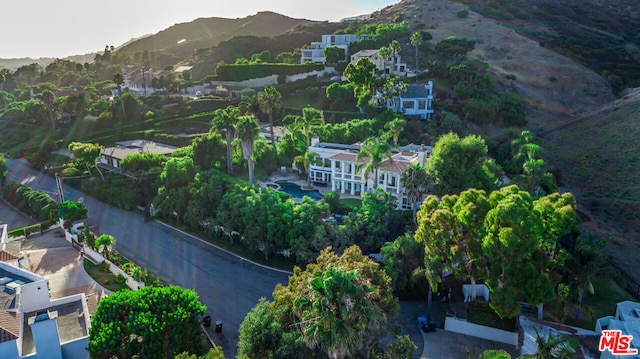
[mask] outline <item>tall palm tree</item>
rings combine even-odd
[[[365,182],[365,187],[369,177],[373,172],[374,176],[373,190],[377,187],[378,177],[378,169],[380,164],[387,159],[391,160],[391,146],[383,139],[379,137],[368,137],[361,147],[360,151],[356,157],[356,161],[364,160],[364,162],[358,166],[357,171],[363,171]]]
[[[45,90],[41,93],[40,98],[41,100],[44,104],[48,111],[51,125],[53,130],[55,130],[55,122],[53,114],[53,107],[55,99],[55,95],[49,90]]]
[[[536,333],[537,352],[535,354],[531,354],[520,356],[519,359],[570,359],[575,357],[576,348],[578,344],[576,340],[566,335],[560,335],[556,338],[550,331],[547,338],[546,338]]]
[[[331,359],[340,359],[351,356],[362,347],[365,328],[377,327],[384,319],[384,314],[381,310],[373,301],[376,289],[367,285],[356,271],[350,271],[340,268],[335,268],[330,265],[325,272],[316,274],[310,283],[310,288],[295,301],[294,311],[300,320],[299,324],[306,342],[311,348],[318,348],[326,353]]]
[[[417,204],[427,192],[427,188],[429,183],[429,177],[426,171],[426,168],[418,164],[411,164],[400,176],[400,182],[403,187],[408,200],[411,204],[414,221],[415,223],[417,216]]]
[[[396,40],[394,40],[389,44],[389,48],[391,52],[392,56],[392,72],[397,70],[396,68],[396,64],[397,56],[401,49],[400,43]]]
[[[276,145],[276,140],[274,135],[273,124],[273,113],[275,109],[281,108],[282,104],[282,96],[275,87],[271,86],[266,86],[262,92],[258,96],[258,101],[261,111],[268,114],[269,118],[270,132],[273,147],[277,146]]]
[[[116,242],[113,236],[107,234],[103,234],[97,238],[95,244],[98,249],[104,254],[106,259],[109,260],[110,258],[110,249],[114,246]]]
[[[123,98],[122,97],[122,90],[121,86],[124,82],[124,77],[121,72],[115,72],[112,79],[115,84],[117,85],[119,94],[121,107],[123,114],[123,121],[126,120],[126,115]]]
[[[415,70],[419,70],[418,61],[418,46],[420,46],[421,45],[423,41],[423,37],[421,33],[420,32],[416,32],[410,36],[410,40],[411,44],[415,47]]]
[[[391,121],[385,124],[384,128],[388,131],[393,140],[394,147],[398,147],[397,143],[400,135],[407,125],[407,121],[401,117],[396,117]]]
[[[389,47],[384,46],[379,49],[379,55],[383,60],[383,75],[386,75],[386,65],[387,61],[389,61],[391,57],[391,51],[389,48]]]
[[[296,156],[294,159],[294,163],[297,165],[301,165],[304,169],[307,175],[307,181],[310,185],[311,182],[310,177],[310,167],[313,163],[313,165],[317,165],[321,163],[320,155],[318,153],[307,150],[303,155]]]
[[[311,129],[315,127],[321,127],[324,123],[321,111],[316,109],[312,107],[306,107],[302,109],[303,117],[296,117],[294,124],[302,133],[306,139],[306,144],[308,148],[310,145],[310,137]]]
[[[254,162],[253,155],[254,149],[253,147],[255,138],[260,134],[260,128],[256,121],[251,116],[241,116],[236,124],[235,129],[236,135],[241,141],[243,156],[248,161],[249,181],[250,185],[254,185]]]
[[[239,111],[237,107],[229,106],[225,109],[219,109],[214,112],[214,117],[212,121],[213,127],[216,131],[225,131],[226,146],[227,160],[227,171],[229,175],[233,175],[232,152],[232,142],[235,130],[234,126],[239,116]]]

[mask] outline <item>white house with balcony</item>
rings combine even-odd
[[[361,145],[358,143],[350,145],[320,142],[318,137],[314,137],[308,151],[319,154],[319,163],[310,165],[309,174],[310,181],[317,184],[330,185],[332,190],[345,194],[362,196],[365,192],[372,192],[377,186],[390,193],[397,199],[398,209],[411,209],[411,205],[407,199],[404,189],[400,181],[400,176],[411,164],[419,164],[424,166],[430,152],[430,147],[415,145],[409,145],[393,151],[391,158],[384,161],[378,167],[377,175],[371,174],[369,178],[365,178],[361,167],[367,159],[357,159]]]
[[[90,323],[89,311],[84,293],[50,300],[48,286],[48,279],[22,269],[0,262],[0,359],[36,358],[59,359],[80,359],[89,358],[89,353],[86,349],[89,343],[88,334]]]
[[[432,106],[433,98],[433,82],[431,80],[425,84],[412,84],[407,86],[407,89],[398,96],[393,97],[391,100],[387,101],[386,107],[394,110],[408,116],[413,116],[422,119],[430,120],[434,111]]]
[[[393,73],[399,76],[403,76],[407,75],[407,65],[404,61],[403,63],[400,54],[390,54],[390,59],[385,59],[379,54],[379,50],[375,49],[364,49],[350,56],[350,63],[354,65],[362,58],[367,58],[376,65],[376,70],[383,72],[386,75]]]
[[[363,37],[351,34],[330,34],[328,35],[322,35],[322,41],[318,42],[312,42],[309,48],[305,48],[301,49],[301,56],[300,63],[302,64],[310,61],[316,63],[325,64],[326,60],[324,56],[324,48],[331,46],[335,46],[345,50],[345,62],[349,53],[349,45],[354,42],[358,42],[362,41]]]
[[[631,301],[626,301],[617,303],[615,316],[610,316],[599,318],[596,322],[595,332],[601,334],[603,330],[620,330],[622,335],[632,335],[633,337],[630,345],[631,349],[636,349],[640,350],[640,303]],[[622,357],[613,355],[610,351],[603,351],[600,357],[602,359],[617,358]],[[624,358],[635,359],[640,359],[640,354],[636,355],[625,355]]]

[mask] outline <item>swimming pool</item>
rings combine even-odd
[[[300,186],[294,183],[288,182],[277,182],[280,186],[280,191],[284,192],[288,194],[293,198],[298,199],[302,199],[303,196],[307,196],[315,200],[319,200],[323,198],[323,195],[319,191],[315,190],[302,190]]]

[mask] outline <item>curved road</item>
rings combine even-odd
[[[117,251],[140,266],[147,269],[169,283],[196,290],[201,300],[207,307],[207,312],[214,320],[222,320],[224,324],[222,333],[213,335],[214,342],[223,346],[226,357],[235,357],[239,326],[245,316],[255,305],[262,296],[271,299],[271,293],[277,283],[287,284],[288,274],[260,267],[209,245],[155,221],[144,222],[142,215],[122,210],[99,201],[69,186],[63,186],[65,199],[82,202],[89,209],[89,219],[85,222],[91,226],[96,226],[100,232],[113,235],[117,239],[116,247]],[[30,168],[23,159],[8,159],[9,172],[6,181],[16,181],[37,190],[49,193],[54,199],[58,200],[55,179]]]

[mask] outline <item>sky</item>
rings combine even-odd
[[[324,0],[320,1],[296,0],[172,0],[104,0],[100,1],[88,0],[4,0],[2,4],[0,15],[0,58],[47,57],[61,57],[84,54],[103,50],[105,45],[118,46],[133,38],[155,33],[177,23],[187,22],[203,17],[239,18],[255,14],[260,11],[272,11],[291,17],[325,21],[337,21],[343,18],[370,13],[400,1],[396,0]]]

